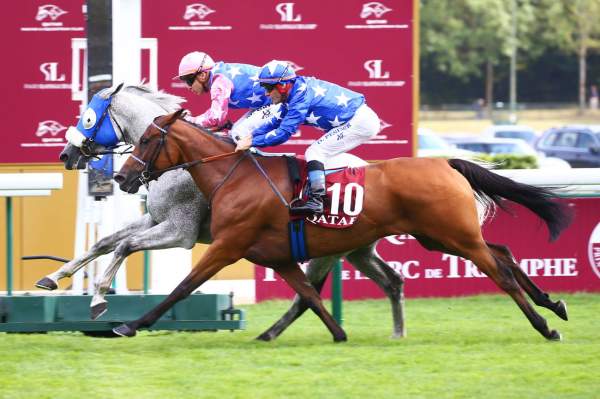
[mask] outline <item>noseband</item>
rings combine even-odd
[[[161,132],[159,145],[155,147],[155,149],[149,161],[145,161],[133,154],[130,155],[134,160],[140,163],[145,167],[139,178],[139,180],[147,189],[152,177],[155,172],[157,174],[163,172],[162,170],[152,172],[152,169],[155,162],[166,143],[166,139],[168,132],[169,127],[170,129],[170,124],[166,125],[165,128],[158,126],[154,121],[150,124]]]

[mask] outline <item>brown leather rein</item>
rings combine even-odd
[[[197,165],[211,162],[223,159],[239,153],[238,151],[233,151],[204,158],[172,166],[164,169],[153,171],[151,169],[155,161],[166,142],[166,137],[170,124],[166,129],[157,125],[155,122],[150,123],[161,132],[161,141],[150,161],[145,161],[131,153],[132,158],[143,165],[145,169],[141,174],[139,178],[140,182],[148,188],[148,185],[151,180],[153,175],[159,175],[171,170],[182,169],[186,170]],[[249,150],[246,150],[231,167],[221,182],[215,186],[208,199],[209,210],[212,205],[212,200],[215,194],[224,184],[233,173],[243,159],[249,156],[259,171],[267,181],[271,188],[273,190],[285,207],[289,209],[289,205],[279,190]]]

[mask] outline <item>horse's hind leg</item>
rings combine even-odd
[[[159,224],[138,232],[130,236],[123,238],[115,250],[113,259],[105,271],[100,281],[95,288],[95,292],[90,305],[91,319],[94,320],[101,316],[107,309],[107,303],[105,296],[109,289],[112,281],[124,259],[131,254],[140,250],[163,249],[179,247],[188,248],[192,248],[195,243],[195,239],[197,232],[195,228],[195,224],[183,224],[176,225],[168,220]]]
[[[567,310],[565,302],[561,300],[554,302],[550,299],[549,295],[541,290],[517,264],[515,258],[507,246],[486,242],[487,245],[493,253],[496,258],[501,259],[503,263],[508,265],[511,269],[518,283],[527,293],[536,305],[544,307],[552,311],[563,320],[568,320]]]
[[[348,254],[346,258],[354,267],[377,284],[385,293],[388,297],[390,301],[392,309],[393,325],[393,338],[398,338],[406,336],[404,320],[404,293],[403,291],[404,281],[403,277],[387,264],[376,252],[376,247],[377,241],[368,246],[360,248]]]
[[[308,305],[323,322],[328,328],[332,334],[335,342],[347,341],[347,337],[345,332],[337,323],[325,308],[319,295],[313,286],[310,284],[302,270],[294,262],[286,265],[278,265],[276,271],[298,294]]]
[[[150,228],[154,223],[149,214],[145,214],[139,219],[133,222],[115,233],[105,237],[92,246],[89,251],[65,264],[56,271],[39,280],[35,285],[39,288],[50,290],[55,290],[58,286],[58,280],[66,277],[70,277],[84,266],[98,257],[104,255],[113,251],[122,239],[138,231]]]
[[[482,271],[487,275],[503,290],[511,296],[536,330],[546,338],[550,340],[562,340],[561,334],[554,330],[549,330],[546,320],[540,315],[535,310],[525,297],[512,271],[512,268],[501,259],[494,256],[490,249],[482,242],[479,244],[470,245],[465,248],[456,248],[458,253],[465,258],[469,259]]]
[[[308,309],[308,303],[302,300],[299,295],[296,295],[291,306],[285,314],[268,329],[257,337],[256,339],[264,341],[270,341],[276,338],[288,327]],[[324,284],[328,274],[339,257],[323,257],[313,259],[310,261],[306,271],[306,276],[318,293],[320,293]]]

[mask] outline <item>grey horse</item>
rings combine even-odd
[[[106,294],[119,267],[125,258],[135,251],[180,247],[190,249],[198,242],[207,244],[211,243],[210,224],[210,213],[207,201],[199,190],[188,172],[183,170],[172,170],[150,184],[147,199],[148,213],[110,236],[104,237],[86,253],[65,264],[55,272],[41,279],[36,283],[37,287],[50,290],[56,289],[58,280],[70,276],[96,258],[114,251],[114,256],[97,286],[91,304],[91,319],[98,319],[107,309]],[[108,114],[113,125],[123,141],[136,145],[149,124],[158,116],[173,112],[179,108],[184,99],[160,91],[156,91],[145,85],[129,85],[120,90],[112,88],[103,90],[97,94],[104,99],[112,97]],[[384,262],[377,253],[376,242],[369,245],[338,256],[325,257],[311,260],[306,271],[309,281],[320,291],[329,272],[342,255],[358,270],[377,284],[385,293],[391,302],[393,322],[393,337],[405,337],[403,310],[404,306],[403,287],[404,281],[401,275]],[[256,338],[267,341],[273,340],[308,308],[297,294],[290,308],[275,324]],[[90,158],[90,154],[69,142],[59,156],[67,169],[84,168]],[[99,153],[107,148],[94,143],[92,150]]]

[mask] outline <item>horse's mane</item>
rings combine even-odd
[[[155,90],[147,84],[140,83],[136,85],[127,85],[121,90],[123,91],[141,96],[149,100],[163,108],[166,112],[171,113],[176,111],[181,108],[181,104],[187,100],[185,98],[167,93],[161,90]],[[116,88],[108,88],[100,91],[98,95],[102,98],[107,98]]]

